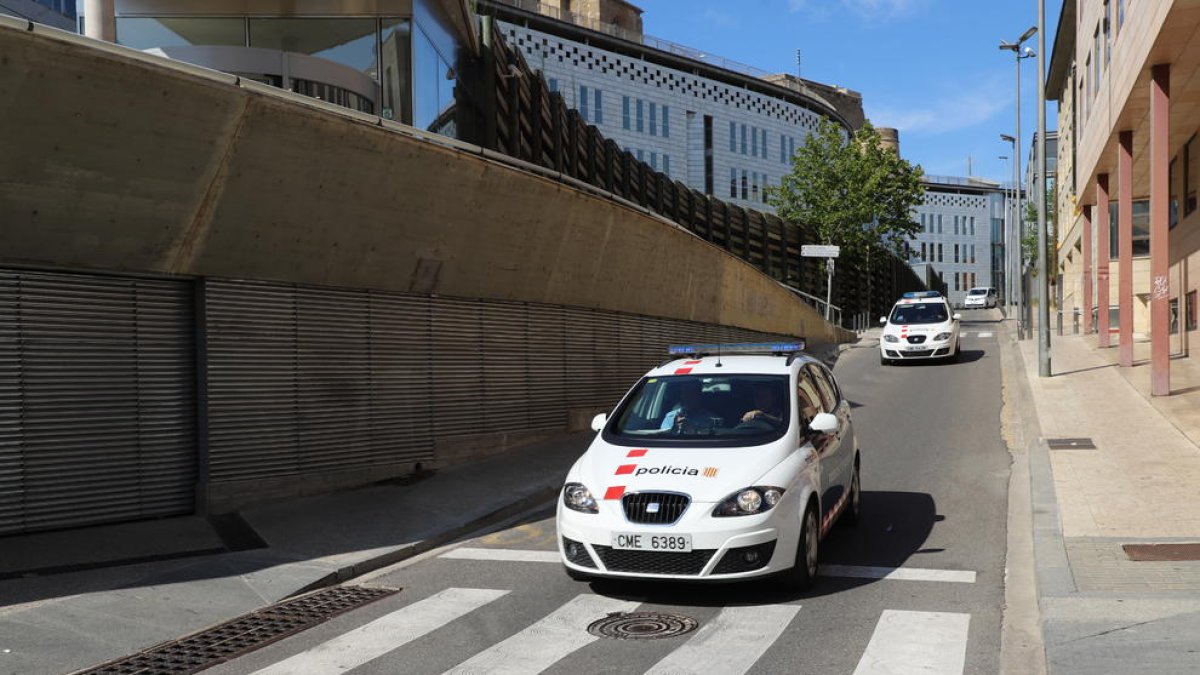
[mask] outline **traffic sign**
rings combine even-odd
[[[840,247],[831,245],[803,245],[801,252],[802,257],[814,257],[835,258],[839,257]]]

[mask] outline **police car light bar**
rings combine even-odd
[[[929,298],[937,298],[942,297],[940,292],[931,290],[930,291],[908,292],[903,293],[902,297],[906,299]]]
[[[670,355],[690,355],[711,353],[728,354],[788,354],[803,351],[806,345],[806,340],[802,338],[791,342],[767,343],[697,344],[691,345],[672,345],[667,349]]]

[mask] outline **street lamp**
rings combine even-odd
[[[1005,207],[1004,212],[1004,222],[1001,237],[1000,245],[1003,251],[1003,260],[999,269],[1001,274],[998,279],[993,277],[991,286],[1001,287],[1004,293],[1002,307],[1008,306],[1010,295],[1008,267],[1010,258],[1007,242],[1011,225],[1010,215],[1011,211],[1011,190],[1007,185],[1003,190]],[[997,243],[993,241],[991,246],[992,256],[992,269],[994,274],[997,270],[995,264],[997,260]],[[997,158],[1007,163],[1010,161],[1010,156],[1004,155]],[[1006,317],[1009,310],[1004,309]],[[1007,136],[1002,134],[1002,139]]]
[[[1048,377],[1052,376],[1050,352],[1049,303],[1049,263],[1047,257],[1047,211],[1046,196],[1048,183],[1046,149],[1046,113],[1044,56],[1045,48],[1044,28],[1045,20],[1045,0],[1038,0],[1039,55],[1037,63],[1038,73],[1037,83],[1038,101],[1038,129],[1037,133],[1038,173],[1042,181],[1037,197],[1038,211],[1037,231],[1038,235],[1038,295],[1039,301],[1038,320],[1038,343],[1039,377]]]
[[[1018,238],[1013,235],[1018,222],[1018,213],[1017,206],[1019,199],[1017,171],[1018,163],[1014,161],[1012,165],[1010,188],[1007,193],[1006,214],[1006,224],[1004,236],[1005,256],[1005,279],[1006,289],[1005,303],[1009,308],[1006,315],[1011,316],[1016,312],[1018,295],[1016,283],[1019,276],[1016,260],[1019,260],[1019,253],[1014,241]],[[1000,134],[1001,140],[1007,142],[1011,145],[1015,158],[1018,149],[1016,137],[1005,134]]]
[[[1025,31],[1013,44],[1002,40],[998,48],[1013,52],[1015,57],[1016,73],[1016,122],[1014,174],[1018,173],[1021,162],[1021,144],[1020,121],[1021,116],[1020,99],[1020,67],[1022,59],[1031,58],[1037,55],[1033,50],[1027,47],[1022,50],[1022,44],[1038,32],[1038,28],[1034,26]],[[1024,295],[1022,282],[1022,288],[1018,295],[1019,306],[1018,333],[1020,339],[1025,339],[1029,321],[1026,315],[1027,307],[1027,301]],[[1017,191],[1017,200],[1018,208],[1016,229],[1018,233],[1016,252],[1019,268],[1023,257],[1020,246],[1024,233],[1023,223],[1024,219],[1019,212],[1020,196],[1019,179],[1014,187]]]

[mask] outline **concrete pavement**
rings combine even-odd
[[[1050,674],[1115,672],[1194,673],[1200,670],[1200,561],[1134,562],[1122,547],[1126,544],[1200,542],[1200,447],[1200,368],[1190,359],[1173,360],[1172,398],[1150,398],[1148,364],[1123,369],[1116,366],[1117,349],[1098,350],[1094,336],[1052,336],[1053,378],[1038,377],[1035,340],[1017,341],[1010,327],[1001,343],[1009,356],[1005,379],[1021,421],[1018,437],[1026,444],[1014,453],[1014,461],[1028,461],[1037,585],[1046,660]],[[1095,448],[1051,449],[1048,440],[1086,437]],[[1148,345],[1139,345],[1139,360],[1148,355]]]

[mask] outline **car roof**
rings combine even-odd
[[[787,355],[778,356],[772,355],[709,355],[698,358],[679,357],[652,369],[646,373],[646,377],[657,377],[677,375],[690,375],[781,374],[789,374],[794,366],[809,363],[820,363],[817,359],[806,353],[796,353],[794,359],[789,359]]]

